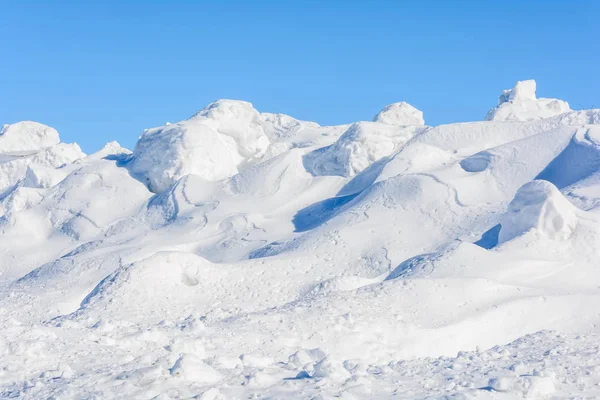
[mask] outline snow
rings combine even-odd
[[[509,205],[507,211],[501,220],[501,228],[499,234],[499,243],[503,243],[532,230],[536,233],[552,239],[565,240],[569,238],[577,226],[576,208],[565,198],[553,184],[547,181],[539,180],[534,180],[521,187]]]
[[[198,384],[214,384],[220,381],[222,377],[220,373],[205,363],[197,356],[193,354],[185,354],[178,358],[174,365],[170,370],[170,374],[175,377],[180,377],[187,380],[193,381]]]
[[[414,125],[421,126],[425,125],[422,112],[409,104],[405,102],[398,102],[386,106],[374,117],[373,121],[387,124],[400,125]]]
[[[230,177],[259,162],[278,155],[298,145],[292,135],[307,126],[311,128],[318,128],[318,124],[304,124],[285,115],[261,114],[253,108],[252,104],[244,101],[220,100],[212,103],[185,121],[145,130],[140,137],[134,149],[129,169],[143,181],[152,192],[158,193],[165,190],[183,176],[194,174],[211,181],[215,181]]]
[[[59,143],[59,136],[56,130],[48,126],[32,121],[24,121],[13,124],[5,124],[0,131],[0,153],[21,153],[25,154],[38,151]]]
[[[24,137],[22,141],[12,142],[7,141],[6,145],[10,149],[5,152],[0,149],[0,193],[15,186],[28,175],[32,178],[37,170],[40,175],[46,175],[46,179],[53,180],[48,175],[60,176],[61,172],[42,172],[46,168],[53,170],[71,163],[85,155],[77,144],[58,143],[58,134],[51,128],[32,123],[32,125],[26,124],[26,128],[33,126],[37,129],[33,131],[34,139],[25,137],[31,130],[23,129],[17,131],[14,127],[22,124],[14,124],[7,127],[11,128],[6,130],[7,134],[21,133]],[[41,141],[49,146],[36,149],[33,146],[39,146]],[[33,184],[43,186],[45,182],[34,180]],[[49,136],[41,138],[37,135],[41,133]]]
[[[503,121],[510,120],[525,121],[546,118],[562,114],[571,111],[568,103],[562,100],[547,98],[536,98],[536,82],[532,80],[518,81],[513,89],[504,90],[499,97],[497,106],[488,112],[485,119],[489,121]]]
[[[315,175],[337,175],[345,177],[352,177],[366,169],[377,161],[391,154],[423,129],[416,126],[396,126],[373,122],[359,122],[352,125],[334,144],[314,151],[305,157],[305,165],[308,171]]]
[[[113,142],[87,156],[74,144],[63,144],[51,128],[27,122],[4,128],[0,146],[0,338],[0,393],[5,397],[36,398],[413,398],[595,398],[600,396],[600,322],[597,261],[600,255],[600,110],[571,111],[548,99],[535,99],[535,83],[526,80],[505,93],[491,120],[424,127],[421,113],[404,102],[387,106],[373,121],[326,127],[282,114],[259,112],[248,102],[219,99],[186,120],[144,131],[132,152]]]

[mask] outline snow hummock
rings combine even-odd
[[[181,177],[190,174],[195,174],[207,180],[219,180],[236,174],[239,167],[261,157],[265,152],[270,143],[261,125],[260,115],[249,102],[226,100],[221,100],[211,104],[187,120],[147,130],[141,135],[134,149],[130,167],[133,173],[139,174],[153,192],[160,192],[166,189]]]
[[[179,357],[173,366],[170,370],[172,376],[183,379],[193,381],[199,384],[213,384],[220,381],[222,378],[220,373],[213,368],[203,362],[201,358],[193,354],[184,354],[180,357]]]
[[[348,129],[335,143],[330,146],[316,150],[305,157],[305,165],[308,171],[315,175],[337,175],[347,177],[351,177],[364,170],[377,161],[391,154],[423,129],[417,125],[405,126],[400,126],[376,122],[358,122],[351,125]]]
[[[56,130],[48,126],[32,121],[24,121],[11,124],[5,124],[0,131],[0,153],[20,153],[25,154],[35,152],[59,143],[59,136]]]
[[[534,180],[521,187],[518,191],[501,220],[501,227],[499,235],[499,243],[505,242],[533,230],[538,234],[553,239],[567,240],[577,226],[577,217],[575,208],[559,191],[552,183],[542,180]]]
[[[262,156],[270,143],[263,126],[264,123],[259,112],[253,107],[251,103],[245,101],[223,100],[219,100],[210,104],[190,118],[189,121],[193,121],[198,123],[202,123],[212,129],[220,135],[233,139],[236,151],[243,160],[247,162]]]
[[[406,102],[399,102],[385,106],[373,119],[373,121],[387,124],[400,125],[414,125],[421,126],[425,125],[422,112]]]
[[[567,102],[561,100],[550,98],[536,98],[536,84],[535,80],[527,80],[525,81],[518,81],[513,89],[504,90],[499,97],[497,106],[488,112],[485,118],[488,121],[501,121],[510,120],[525,121],[553,117],[571,111]]]
[[[74,143],[68,144],[60,142],[58,132],[49,126],[29,121],[24,121],[9,125],[4,125],[0,134],[0,194],[10,188],[15,188],[18,184],[35,187],[49,187],[56,183],[66,176],[65,170],[58,169],[85,156],[78,145]]]
[[[134,149],[130,165],[131,171],[147,184],[151,191],[158,193],[165,190],[185,175],[194,174],[210,181],[216,181],[230,177],[242,171],[246,168],[302,145],[306,146],[306,139],[300,133],[312,134],[315,140],[320,128],[318,124],[300,121],[283,114],[259,113],[249,102],[233,100],[219,100],[210,104],[187,120],[146,130],[141,135]]]

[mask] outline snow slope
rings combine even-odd
[[[535,98],[535,81],[523,81],[501,95],[500,103],[483,121],[427,127],[420,111],[404,102],[388,105],[372,121],[340,126],[321,126],[285,115],[258,112],[249,102],[219,99],[185,121],[145,130],[131,152],[114,142],[87,156],[75,145],[61,143],[56,130],[31,121],[5,126],[0,137],[0,351],[0,394],[7,398],[188,398],[211,399],[248,398],[490,398],[594,398],[600,396],[599,284],[600,232],[600,110],[571,111],[562,100]]]

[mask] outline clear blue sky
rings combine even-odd
[[[77,141],[87,153],[97,150],[107,141],[117,140],[131,149],[142,129],[184,119],[213,100],[227,98],[250,100],[259,111],[280,112],[326,125],[369,119],[387,103],[405,100],[424,111],[426,123],[433,125],[451,122],[482,119],[502,89],[511,87],[517,79],[537,79],[539,97],[556,97],[569,101],[573,108],[600,106],[600,0],[409,1],[381,0],[227,1],[56,1],[0,0],[0,123],[11,123],[28,118],[57,127],[64,142]]]

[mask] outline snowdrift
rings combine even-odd
[[[421,112],[404,101],[386,106],[372,121],[336,126],[322,126],[281,114],[258,112],[248,101],[218,100],[184,121],[144,130],[132,152],[112,142],[96,153],[84,155],[76,144],[62,144],[55,129],[31,121],[3,126],[0,137],[0,345],[6,366],[0,374],[3,395],[27,398],[193,398],[210,399],[254,397],[317,398],[390,398],[396,396],[428,397],[557,398],[576,392],[594,398],[599,380],[596,356],[600,270],[600,110],[572,111],[564,100],[537,98],[535,81],[522,81],[502,93],[498,103],[482,121],[426,127]]]

